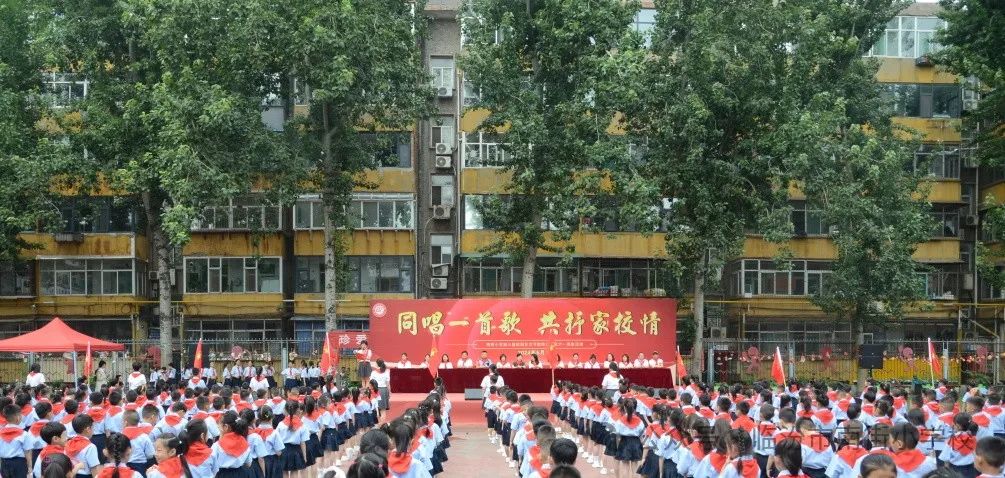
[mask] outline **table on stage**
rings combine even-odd
[[[552,369],[503,368],[498,370],[506,384],[521,393],[534,393],[549,392],[552,381]],[[427,368],[395,369],[391,368],[390,387],[393,393],[426,393],[432,389],[432,380]],[[454,393],[463,392],[465,388],[480,388],[481,381],[488,373],[488,368],[466,368],[462,369],[440,369],[439,374],[443,379],[447,392]],[[665,388],[672,387],[672,376],[669,368],[627,368],[620,371],[630,382],[648,387]],[[600,385],[605,374],[610,372],[606,369],[590,369],[560,368],[555,370],[555,380],[563,380],[585,385]]]

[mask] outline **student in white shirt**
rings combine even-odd
[[[126,379],[128,390],[138,390],[147,384],[146,376],[140,371],[142,366],[138,361],[132,365],[133,372]]]
[[[249,385],[249,389],[254,392],[261,390],[268,390],[270,386],[268,379],[264,376],[262,368],[258,368],[254,377],[250,380]]]
[[[33,388],[43,384],[46,382],[45,376],[41,372],[41,368],[39,363],[33,363],[28,374],[26,378],[25,384]]]
[[[163,378],[161,372],[157,369],[152,369],[151,372],[149,379],[150,383],[154,383],[155,385],[158,381],[163,380]]]
[[[457,362],[457,368],[473,368],[474,364],[469,356],[467,351],[462,351],[460,357]]]
[[[402,353],[399,362],[396,364],[396,368],[405,369],[412,368],[412,364],[408,358],[407,353]]]
[[[489,370],[488,374],[481,380],[480,386],[483,391],[483,397],[488,397],[490,389],[494,386],[498,388],[504,386],[504,381],[501,375],[498,374],[496,363],[489,366],[488,370]]]
[[[217,374],[215,368],[210,366],[202,369],[201,373],[203,378],[206,380],[208,386],[213,386],[216,382]]]
[[[620,390],[621,378],[618,365],[612,362],[608,367],[610,371],[602,380],[601,386],[604,390],[607,397],[612,397]]]

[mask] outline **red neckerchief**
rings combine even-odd
[[[919,443],[931,442],[932,434],[931,430],[924,426],[918,426],[919,434]]]
[[[167,478],[181,478],[184,474],[181,462],[179,457],[175,456],[157,464],[156,466],[157,470]]]
[[[818,433],[811,433],[802,437],[801,443],[805,446],[809,447],[818,454],[830,448],[830,445],[826,437]]]
[[[97,478],[112,478],[117,467],[111,466],[107,466],[102,469]],[[131,477],[134,471],[126,466],[118,466],[118,477]]]
[[[894,409],[899,409],[903,408],[906,402],[904,398],[902,397],[895,397],[894,400],[894,404],[893,402]]]
[[[749,433],[754,429],[755,425],[754,421],[750,417],[746,415],[740,415],[733,423],[734,428],[739,428]]]
[[[412,455],[395,451],[388,454],[388,463],[390,471],[398,475],[404,475],[409,469],[412,462]]]
[[[33,412],[34,408],[29,404],[25,404],[21,409],[21,413],[23,417],[27,417],[29,414]]]
[[[710,420],[714,418],[714,412],[712,409],[708,408],[703,408],[699,410],[699,414],[703,417]]]
[[[875,409],[875,405],[870,403],[866,404],[862,404],[861,411],[869,415],[874,415]]]
[[[247,439],[233,432],[229,432],[221,436],[219,440],[220,447],[229,455],[236,458],[240,457],[249,447]]]
[[[60,413],[64,410],[64,404],[60,402],[57,402],[52,404],[52,412],[54,415],[58,415]]]
[[[260,436],[263,440],[267,440],[270,435],[275,431],[271,428],[255,428],[252,432]]]
[[[282,423],[286,424],[289,429],[295,431],[301,426],[302,422],[300,418],[292,416],[284,419]]]
[[[893,459],[898,469],[902,470],[908,474],[918,468],[926,459],[925,454],[918,450],[914,449],[915,450],[903,450],[894,454]]]
[[[1001,406],[995,405],[990,405],[986,407],[985,408],[985,412],[986,412],[992,416],[995,417],[999,416],[1002,412],[1003,410]]]
[[[38,459],[43,459],[49,455],[55,453],[64,454],[64,447],[57,445],[47,445],[39,452]]]
[[[990,416],[982,413],[976,413],[972,415],[972,421],[979,426],[983,428],[988,428],[990,425]]]
[[[834,415],[832,411],[826,408],[821,408],[814,414],[818,420],[823,423],[827,424],[831,423],[834,419]]]
[[[760,476],[760,469],[755,459],[748,458],[745,460],[737,459],[732,461],[730,464],[739,471],[742,478],[756,478]]]
[[[123,427],[122,434],[131,440],[133,440],[139,436],[147,433],[148,431],[147,429],[142,427],[136,426]]]
[[[190,445],[188,450],[185,455],[187,463],[198,466],[205,462],[212,454],[212,450],[203,442],[197,442]]]
[[[715,420],[721,420],[719,419],[725,420],[729,422],[732,422],[732,416],[727,412],[721,412],[716,415],[715,416]]]
[[[39,438],[41,429],[50,421],[44,419],[35,422],[31,426],[29,430],[32,435]]]
[[[182,417],[179,415],[172,413],[173,414],[168,414],[164,416],[165,423],[172,427],[176,426],[182,421]]]
[[[134,411],[138,409],[139,407],[140,406],[135,403],[129,403],[124,406],[124,410],[129,411]]]
[[[283,402],[283,398],[279,397],[273,397],[272,400],[273,404],[277,405]]]
[[[193,417],[194,420],[205,420],[210,417],[210,414],[204,411],[198,411]]]
[[[769,421],[762,421],[757,427],[757,431],[761,437],[770,436],[776,432],[777,428],[774,424]]]
[[[626,419],[625,417],[621,417],[619,421],[624,425],[630,428],[635,428],[642,423],[642,419],[636,414],[632,416],[631,420]]]
[[[863,447],[855,445],[846,445],[846,446],[837,451],[837,456],[846,463],[849,467],[853,467],[857,460],[868,453]]]
[[[75,418],[76,414],[67,414],[61,419],[61,423],[64,425],[70,424],[72,422],[73,418]]]
[[[9,443],[21,436],[25,432],[22,428],[15,426],[6,426],[0,430],[0,438],[5,442]]]
[[[67,441],[65,448],[67,456],[71,458],[75,458],[80,453],[89,445],[91,444],[90,440],[80,435],[77,435]]]
[[[135,401],[135,403],[139,406],[143,406],[147,401],[147,397],[144,395],[139,395]]]
[[[848,408],[850,405],[850,400],[848,399],[843,399],[838,401],[837,402],[836,404],[838,409],[842,410],[843,412],[847,412]]]
[[[728,454],[723,454],[713,450],[709,455],[710,463],[713,468],[717,473],[721,473],[728,459]]]
[[[976,438],[972,435],[968,433],[959,433],[954,435],[950,438],[948,443],[951,448],[958,453],[965,456],[973,453],[976,448]]]
[[[700,441],[696,441],[690,445],[689,449],[694,456],[696,461],[701,461],[705,456],[704,449]]]

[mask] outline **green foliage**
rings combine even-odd
[[[479,208],[488,226],[504,234],[483,253],[504,253],[517,260],[531,256],[531,265],[538,249],[556,253],[571,253],[570,237],[580,228],[580,217],[595,215],[599,204],[590,197],[602,193],[601,181],[614,164],[628,160],[628,139],[607,133],[615,114],[625,110],[625,102],[638,95],[633,74],[642,57],[641,38],[628,28],[638,8],[637,2],[619,0],[547,2],[532,0],[471,0],[462,14],[464,34],[468,42],[461,66],[468,81],[482,90],[480,101],[474,107],[490,110],[479,131],[497,135],[505,153],[497,165],[513,177],[504,187],[505,198],[488,199]],[[623,200],[626,215],[650,214],[649,208],[629,209],[636,204]]]

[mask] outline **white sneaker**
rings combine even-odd
[[[588,458],[590,455],[586,450],[582,451],[581,456],[584,458]]]
[[[590,464],[594,464],[595,462],[594,458],[592,456],[588,455],[587,454],[586,461],[586,462]]]
[[[608,470],[606,468],[602,468],[600,472],[601,475],[606,475],[608,474]]]
[[[602,466],[600,460],[597,460],[592,463],[593,468],[602,468]]]
[[[515,468],[515,462],[511,461],[508,462],[508,467],[511,468]]]

